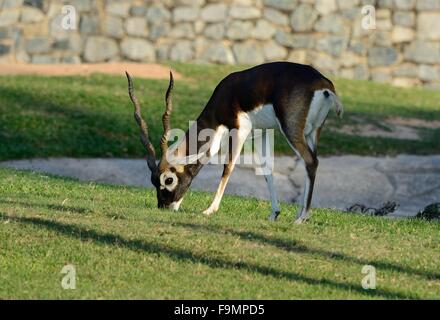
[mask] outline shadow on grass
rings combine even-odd
[[[242,270],[246,272],[253,272],[263,275],[295,282],[301,282],[308,285],[323,286],[334,289],[360,293],[360,294],[371,297],[397,299],[418,299],[419,297],[410,294],[381,289],[371,290],[365,290],[361,286],[347,283],[339,282],[329,279],[316,279],[292,272],[283,271],[267,266],[262,266],[255,264],[243,262],[236,262],[228,260],[195,253],[189,250],[182,249],[166,245],[153,243],[140,240],[130,240],[116,234],[104,233],[77,225],[64,223],[35,217],[22,217],[10,216],[0,212],[0,219],[7,219],[15,221],[19,223],[34,225],[40,227],[56,232],[64,236],[81,240],[87,242],[91,241],[102,244],[123,247],[135,251],[150,254],[158,254],[165,255],[174,260],[195,263],[200,263],[212,268],[219,269]]]
[[[41,95],[35,92],[31,94],[20,88],[2,88],[2,103],[9,108],[0,108],[0,112],[3,111],[3,119],[0,119],[0,147],[6,151],[0,154],[0,160],[55,156],[114,156],[141,155],[137,136],[136,127],[132,118],[132,108],[128,99],[114,98],[120,102],[121,107],[113,107],[109,113],[107,100],[102,101],[102,108],[100,104],[100,95],[92,95],[86,99],[78,97],[78,104],[68,99],[57,99],[51,100],[51,96]],[[160,129],[158,123],[151,123],[152,140],[156,142]]]
[[[43,208],[56,211],[67,212],[79,214],[86,214],[93,213],[93,210],[87,208],[72,206],[65,205],[51,204],[46,204],[34,202],[15,201],[9,200],[0,199],[0,203],[14,205],[18,205],[27,208],[32,208],[34,207]]]
[[[297,240],[288,241],[278,238],[272,237],[268,237],[262,234],[248,231],[238,231],[231,229],[220,228],[210,225],[205,225],[186,223],[176,222],[172,225],[199,230],[204,229],[208,231],[223,234],[227,233],[228,234],[239,237],[243,240],[252,241],[257,241],[263,244],[270,245],[285,251],[288,252],[310,254],[318,255],[325,258],[351,262],[362,266],[367,265],[372,265],[377,268],[423,277],[429,280],[440,280],[440,273],[419,270],[399,265],[384,261],[375,261],[358,258],[337,252],[332,252],[320,249],[310,248],[306,246]]]

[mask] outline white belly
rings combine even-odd
[[[252,124],[252,129],[274,129],[278,128],[278,124],[274,109],[272,104],[266,104],[255,109],[248,113],[247,114]]]

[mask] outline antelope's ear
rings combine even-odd
[[[201,154],[195,154],[187,156],[174,156],[174,155],[167,159],[168,163],[173,166],[177,168],[178,167],[183,167],[186,165],[191,164],[195,164],[202,156],[203,158],[203,153],[199,153]]]

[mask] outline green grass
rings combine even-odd
[[[85,183],[33,173],[0,169],[0,299],[17,298],[164,298],[168,299],[219,298],[247,299],[342,298],[359,299],[440,298],[440,224],[414,220],[395,220],[344,214],[330,210],[314,210],[310,223],[299,226],[292,224],[295,206],[283,204],[283,211],[277,223],[267,221],[270,204],[264,201],[226,196],[218,213],[209,218],[199,214],[211,200],[212,194],[190,192],[183,204],[183,212],[173,213],[156,209],[154,192],[150,190]],[[77,274],[77,289],[64,291],[61,286],[61,270],[65,264],[74,264]],[[377,290],[365,290],[361,288],[362,267],[367,264],[376,266]]]
[[[127,95],[125,76],[92,75],[87,77],[0,76],[0,160],[56,156],[91,157],[141,157],[144,153],[138,139],[138,130],[132,116],[132,108]],[[403,89],[361,81],[335,80],[336,87],[344,102],[347,113],[343,121],[333,121],[323,132],[319,152],[324,155],[335,154],[363,154],[367,155],[409,153],[419,154],[440,153],[440,128],[423,130],[423,141],[410,141],[385,138],[368,138],[332,132],[329,127],[351,122],[354,116],[368,122],[377,122],[389,116],[396,116],[435,120],[440,120],[440,92],[418,89]],[[176,69],[185,75],[186,79],[176,81],[175,110],[172,117],[172,126],[187,129],[189,120],[194,120],[206,103],[218,81],[230,72],[244,67],[207,65],[173,64]],[[152,141],[157,145],[162,131],[160,118],[164,105],[164,93],[167,86],[167,80],[148,80],[135,78],[136,92],[142,103],[145,117],[150,126]],[[280,136],[277,136],[276,152],[291,154],[291,150]],[[330,120],[335,120],[333,113]]]

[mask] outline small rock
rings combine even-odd
[[[147,24],[147,22],[145,18],[141,17],[134,17],[126,19],[125,24],[125,29],[128,35],[135,36],[144,37],[148,35]]]
[[[92,0],[72,0],[68,2],[70,3],[69,4],[73,5],[77,11],[78,12],[87,12],[92,11],[94,4],[93,6]]]
[[[334,56],[339,57],[342,53],[346,49],[348,41],[348,38],[341,36],[327,36],[317,40],[316,47],[319,51],[322,51],[330,54]]]
[[[412,10],[415,6],[415,4],[416,0],[394,0],[395,4],[395,7],[396,5],[397,9],[406,10]]]
[[[361,80],[365,80],[369,79],[369,71],[368,67],[364,64],[360,64],[360,65],[355,66],[354,71],[354,79]]]
[[[407,27],[413,27],[415,24],[415,13],[410,11],[395,11],[393,15],[393,23],[398,26]]]
[[[240,19],[240,20],[255,19],[261,17],[261,13],[259,9],[255,7],[249,6],[245,6],[233,5],[230,9],[229,14],[231,18]]]
[[[265,20],[258,20],[255,27],[253,28],[252,33],[252,37],[259,40],[266,40],[270,39],[274,36],[276,32],[276,28],[270,23]]]
[[[42,11],[36,8],[28,7],[23,7],[21,12],[21,16],[20,20],[25,23],[33,23],[40,22],[44,19],[44,15]]]
[[[129,15],[130,7],[130,3],[125,1],[114,1],[107,4],[106,9],[107,13],[117,16],[122,17],[126,17]]]
[[[46,37],[36,37],[34,38],[28,39],[25,44],[25,49],[27,53],[34,54],[41,53],[45,53],[49,52],[51,47],[51,43],[49,39]]]
[[[269,43],[264,44],[263,49],[264,56],[266,61],[270,61],[283,60],[286,58],[287,54],[287,49],[282,46],[278,45],[276,42],[272,41],[268,42]]]
[[[193,24],[189,23],[181,23],[183,24],[178,24],[174,26],[174,28],[168,33],[169,37],[177,39],[181,39],[185,38],[187,39],[191,39],[195,38],[195,34]]]
[[[360,0],[337,0],[337,4],[340,10],[344,10],[351,9],[358,6],[360,2]]]
[[[147,41],[143,39],[135,38],[125,38],[121,43],[121,49],[123,56],[131,60],[142,61],[146,61],[150,62],[155,60],[155,51],[153,46]]]
[[[439,10],[440,8],[440,2],[437,0],[418,0],[417,3],[416,7],[418,11],[426,11]]]
[[[411,28],[399,27],[397,26],[393,28],[391,35],[391,39],[393,43],[411,42],[415,37],[415,33],[413,29]]]
[[[61,58],[61,63],[72,64],[80,64],[81,62],[81,58],[78,56],[66,56]]]
[[[393,75],[397,77],[418,77],[419,71],[418,66],[412,63],[403,63],[396,67],[397,68],[393,71]]]
[[[130,12],[131,15],[134,16],[146,16],[147,11],[147,7],[146,6],[138,5],[140,6],[135,6],[131,7]]]
[[[287,15],[277,10],[270,8],[265,8],[263,12],[263,14],[264,18],[270,22],[274,23],[274,24],[286,26],[289,24],[289,19]]]
[[[340,15],[336,14],[332,14],[330,15],[326,15],[320,18],[317,22],[314,27],[315,30],[319,32],[329,32],[337,34],[343,33],[345,29],[343,19]]]
[[[209,46],[202,54],[201,58],[205,61],[224,64],[234,64],[235,60],[232,51],[222,43],[221,42],[219,43],[215,43]]]
[[[194,21],[198,18],[199,12],[199,8],[195,7],[178,7],[174,9],[173,14],[173,21],[176,22],[190,22]]]
[[[167,60],[168,58],[170,46],[169,43],[162,43],[160,44],[155,46],[156,48],[156,56],[157,60],[162,61]]]
[[[218,22],[223,21],[227,18],[226,17],[227,8],[225,4],[209,4],[202,9],[201,16],[202,20],[203,20],[207,22]]]
[[[440,40],[440,13],[428,12],[423,12],[418,15],[417,24],[417,34],[419,39],[426,40]]]
[[[369,55],[368,57],[369,65],[373,67],[380,66],[388,66],[393,64],[397,62],[398,55],[396,50],[394,48],[382,47],[374,47],[369,50]]]
[[[324,16],[329,14],[337,10],[337,5],[335,0],[317,0],[315,3],[315,8],[318,13]]]
[[[427,42],[421,41],[413,41],[405,48],[404,53],[406,60],[413,61],[417,63],[422,63],[433,64],[440,63],[440,43]]]
[[[105,35],[115,38],[120,39],[124,36],[124,27],[123,22],[121,18],[110,16],[108,16],[104,19],[103,24],[103,30]]]
[[[92,36],[87,38],[84,53],[84,59],[88,62],[101,62],[109,60],[118,56],[119,52],[118,46],[116,41],[112,39],[104,37],[98,36]]]
[[[278,30],[275,35],[275,40],[280,44],[289,48],[297,49],[300,48],[312,48],[314,44],[314,39],[308,35],[300,34],[296,34],[288,33]]]
[[[81,15],[80,26],[80,32],[83,34],[88,34],[86,35],[93,34],[97,34],[99,31],[99,19],[97,16],[91,15],[83,15],[82,17]]]
[[[206,27],[204,31],[204,35],[209,38],[217,40],[219,40],[223,38],[225,33],[225,28],[224,23],[215,23],[217,24],[212,24]]]
[[[165,8],[161,6],[152,6],[148,8],[147,15],[146,15],[148,22],[152,23],[153,24],[162,24],[166,21],[170,20],[171,16],[170,12]]]
[[[23,2],[23,0],[4,0],[3,7],[4,9],[11,8],[17,8],[22,6]],[[1,1],[0,3],[1,5]]]
[[[251,22],[247,21],[233,21],[233,22],[229,24],[228,29],[226,34],[229,39],[236,40],[243,40],[249,38],[251,34],[253,28],[253,24]]]
[[[188,41],[181,41],[183,42],[179,42],[172,47],[170,52],[170,56],[171,60],[176,61],[182,62],[189,61],[193,59],[194,55],[193,49],[191,43]]]
[[[205,4],[206,0],[177,0],[177,3],[181,5],[193,6],[193,7],[197,6],[201,6]]]
[[[60,61],[59,57],[56,57],[48,55],[33,55],[31,61],[31,63],[36,64],[52,64],[59,63]]]
[[[440,79],[439,70],[439,69],[433,66],[429,65],[420,65],[418,74],[419,78],[423,81],[434,81]]]
[[[262,53],[260,48],[254,43],[248,43],[244,42],[246,43],[237,43],[233,46],[233,50],[237,63],[242,64],[259,64],[263,62],[264,62],[264,57]]]
[[[17,23],[20,16],[20,12],[19,9],[4,9],[0,10],[0,27],[7,26]]]
[[[10,51],[10,46],[2,44],[0,44],[0,56],[8,54]]]
[[[169,23],[162,23],[160,24],[156,24],[152,25],[149,31],[149,37],[150,39],[155,40],[163,36],[165,36],[168,34],[169,34],[171,27]]]
[[[82,49],[82,42],[81,37],[80,35],[76,33],[71,33],[68,38],[57,40],[56,39],[53,45],[53,48],[63,50],[69,50],[69,53],[77,54],[81,53]]]
[[[335,72],[339,69],[339,64],[337,60],[333,59],[333,57],[332,56],[322,52],[315,52],[311,51],[307,56],[308,61],[309,60],[310,64],[319,70],[325,72]]]
[[[295,8],[297,5],[296,1],[290,0],[264,0],[264,4],[269,7],[272,7],[277,9],[289,11],[295,9]]]
[[[315,22],[317,18],[317,14],[311,5],[305,4],[300,4],[294,11],[291,16],[290,21],[291,26],[294,31],[301,32],[309,31],[312,29]]]
[[[288,56],[287,60],[296,63],[305,64],[306,62],[307,55],[307,51],[305,50],[292,50]]]
[[[421,211],[416,215],[416,218],[428,220],[436,220],[440,219],[440,203],[434,203],[427,206]]]

